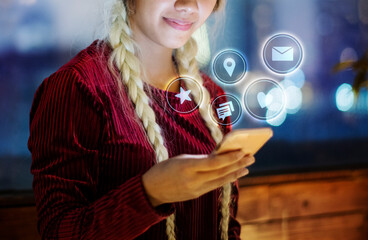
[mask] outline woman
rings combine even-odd
[[[236,219],[238,192],[237,178],[248,173],[246,167],[254,162],[254,158],[239,151],[235,151],[217,155],[211,153],[231,127],[220,128],[209,116],[210,100],[225,93],[207,76],[198,71],[195,58],[197,50],[195,41],[191,37],[192,33],[201,26],[212,12],[217,10],[223,3],[219,0],[117,0],[111,12],[111,25],[108,37],[101,41],[95,41],[52,75],[44,80],[36,93],[30,115],[30,135],[28,146],[32,154],[31,172],[34,176],[33,186],[38,214],[38,230],[44,239],[240,239],[240,226]],[[196,92],[190,82],[174,84],[174,91],[164,90],[167,83],[178,76],[188,75],[202,84],[203,101],[199,108],[188,114],[181,114],[168,107],[165,98],[167,93],[170,104],[179,105],[177,96],[182,86],[191,89],[194,101],[184,101],[190,106],[199,100]]]

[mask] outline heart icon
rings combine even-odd
[[[271,94],[267,94],[267,96],[264,92],[260,92],[257,94],[257,98],[259,105],[262,107],[260,108],[264,108],[270,106],[273,100],[273,96]]]

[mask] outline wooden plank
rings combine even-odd
[[[248,186],[283,183],[307,181],[329,179],[329,180],[340,179],[354,179],[363,177],[368,175],[368,169],[358,169],[356,170],[344,170],[309,172],[294,173],[284,174],[279,174],[264,176],[256,176],[248,175],[239,179],[239,187]]]
[[[319,180],[291,183],[260,185],[239,188],[238,218],[239,222],[243,223],[255,221],[261,221],[267,219],[280,219],[284,217],[309,216],[321,214],[351,211],[368,209],[368,177],[360,177],[355,179],[345,180]]]
[[[0,240],[37,240],[41,239],[38,233],[37,228],[37,215],[36,210],[34,206],[30,207],[6,208],[0,208]]]
[[[237,220],[241,223],[252,220],[253,221],[261,221],[266,220],[270,218],[269,202],[269,186],[265,185],[260,186],[241,187],[239,190],[238,211],[237,216]]]
[[[242,225],[241,234],[241,239],[244,240],[307,240],[359,240],[368,239],[367,229],[363,227],[365,223],[365,213],[346,213],[344,214],[327,216],[309,217],[290,219],[284,219],[262,223],[246,224]]]
[[[367,231],[368,227],[368,169],[362,170],[326,171],[326,172],[293,174],[243,178],[239,181],[240,189],[238,212],[238,221],[244,224],[242,235],[246,233],[246,239],[293,239],[324,239],[347,239],[368,239]],[[33,193],[29,191],[19,192],[8,192],[0,193],[0,240],[35,239],[40,239],[36,228],[37,221]],[[357,211],[365,211],[364,215],[361,213]],[[31,207],[24,207],[31,204]],[[362,234],[366,237],[361,238]]]
[[[3,207],[7,207],[26,206],[33,206],[35,205],[35,201],[34,194],[32,190],[13,190],[11,191],[0,191],[0,208]]]
[[[368,177],[363,180],[352,180],[330,181],[320,181],[293,183],[270,186],[269,190],[270,202],[270,218],[275,219],[284,217],[305,216],[320,214],[351,211],[366,209],[368,208]]]

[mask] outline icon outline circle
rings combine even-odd
[[[285,111],[286,103],[286,97],[284,89],[281,84],[280,85],[277,81],[270,79],[259,79],[254,81],[248,85],[244,94],[243,99],[246,111],[253,117],[259,120],[264,120],[262,121],[271,120],[277,117],[284,111]],[[247,97],[248,94],[252,87],[261,82],[267,82],[273,84],[279,89],[281,90],[282,94],[282,106],[279,111],[272,115],[267,117],[263,117],[256,114],[252,111],[248,104]]]
[[[263,48],[263,54],[262,52],[263,58],[263,59],[267,67],[272,71],[278,74],[288,74],[298,69],[302,62],[304,56],[303,49],[303,48],[299,41],[293,36],[289,34],[284,33],[280,33],[273,36],[269,39],[268,39]],[[296,46],[298,47],[299,53],[299,58],[295,65],[291,67],[286,70],[281,70],[277,69],[270,64],[267,58],[267,50],[271,42],[276,39],[282,37],[287,38],[293,41]]]
[[[211,103],[211,107],[209,109],[209,114],[211,118],[214,122],[224,126],[230,125],[234,125],[240,118],[242,114],[242,107],[241,103],[238,99],[238,98],[231,94],[226,94],[228,93],[221,95],[216,97]],[[230,121],[230,123],[226,124],[224,124],[218,121],[217,120],[213,115],[213,105],[216,101],[218,99],[225,96],[233,98],[237,103],[239,108],[239,112],[238,115],[234,121]],[[228,97],[227,99],[227,101],[229,101]]]
[[[201,85],[194,79],[190,77],[186,76],[182,76],[175,79],[167,86],[166,91],[166,99],[167,103],[172,110],[181,114],[187,114],[192,112],[198,108],[202,102],[203,98],[203,91]],[[170,104],[169,97],[169,90],[173,83],[180,80],[188,80],[194,82],[198,89],[199,89],[200,95],[200,99],[197,104],[194,108],[188,111],[180,111],[176,109]],[[190,90],[189,88],[188,90]]]
[[[225,84],[232,84],[237,83],[244,78],[244,77],[248,70],[248,64],[244,56],[239,51],[231,49],[227,49],[220,52],[215,56],[213,61],[212,68],[213,73],[218,80]],[[240,76],[238,76],[235,80],[231,81],[229,81],[225,79],[222,78],[216,69],[217,69],[217,63],[219,59],[222,55],[227,54],[227,53],[234,54],[238,56],[242,61],[243,66],[243,70]],[[223,64],[221,64],[219,65],[223,66]]]

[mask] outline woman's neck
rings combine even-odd
[[[165,89],[172,79],[178,78],[176,70],[176,66],[172,60],[172,49],[167,49],[170,51],[159,49],[145,49],[141,47],[141,51],[140,58],[142,66],[142,69],[145,69],[145,76],[142,76],[142,80],[157,88]]]
[[[133,23],[132,26],[134,34],[133,38],[137,44],[140,50],[140,54],[139,58],[142,65],[141,68],[145,70],[145,76],[142,71],[142,80],[155,87],[161,89],[166,90],[167,85],[174,79],[178,77],[177,70],[172,58],[173,49],[167,48],[160,45],[149,39],[137,29]],[[176,90],[179,91],[179,89]]]

